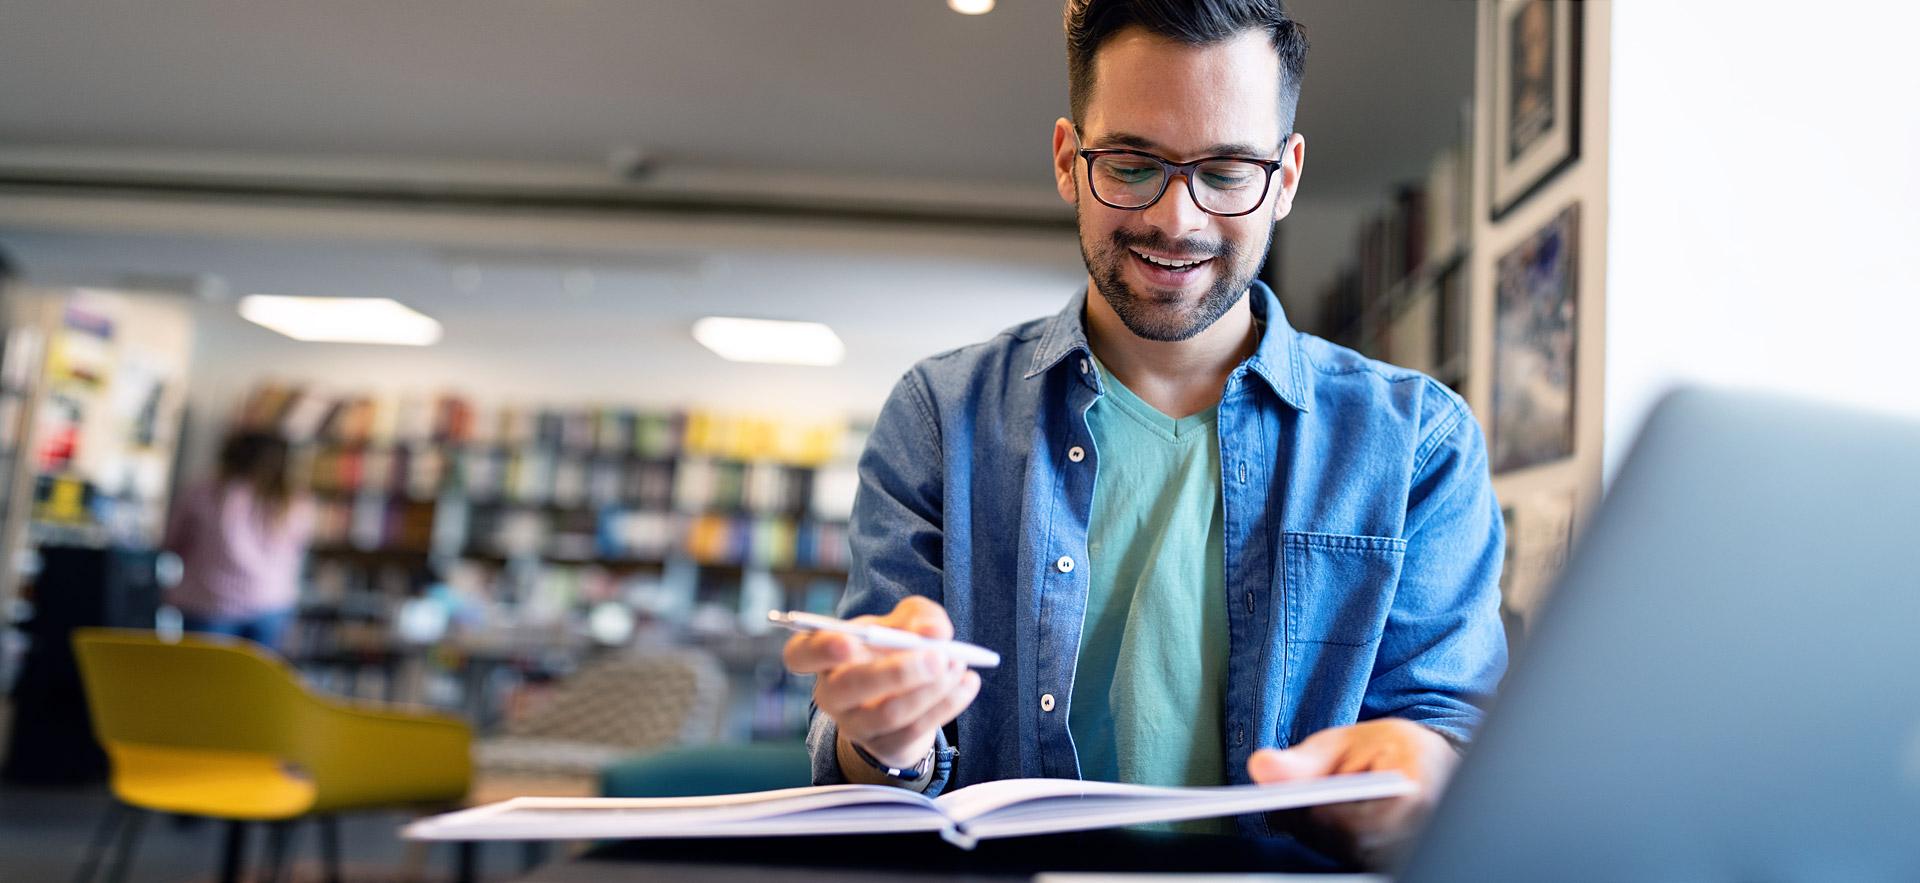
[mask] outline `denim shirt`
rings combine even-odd
[[[1290,746],[1319,730],[1391,715],[1421,723],[1463,746],[1507,665],[1498,607],[1504,536],[1481,430],[1462,398],[1423,374],[1385,364],[1290,328],[1272,291],[1255,281],[1247,297],[1266,327],[1257,350],[1227,378],[1218,412],[1229,640],[1222,740],[1230,782],[1248,783],[1247,760],[1257,748]],[[900,379],[880,412],[861,459],[850,533],[852,569],[840,615],[884,614],[906,595],[922,595],[945,606],[959,638],[1000,652],[1002,665],[984,672],[976,701],[938,735],[930,795],[984,781],[1018,777],[1080,777],[1067,717],[1088,585],[1088,522],[1099,459],[1084,414],[1103,392],[1084,330],[1085,289],[1060,314],[1010,328],[991,340],[925,359]],[[835,755],[835,722],[815,709],[808,737],[815,783],[845,782]],[[1242,833],[1267,835],[1265,816],[1245,816]]]

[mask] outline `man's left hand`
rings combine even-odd
[[[1260,749],[1249,758],[1248,772],[1255,783],[1268,784],[1340,774],[1373,771],[1398,771],[1413,781],[1420,789],[1414,794],[1388,799],[1318,806],[1311,814],[1313,820],[1339,830],[1362,855],[1386,847],[1409,836],[1434,803],[1459,757],[1450,743],[1431,728],[1398,718],[1383,718],[1317,732],[1290,749]]]

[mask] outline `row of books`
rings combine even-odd
[[[301,604],[310,619],[369,623],[371,639],[387,634],[386,625],[413,599],[425,599],[448,610],[450,627],[499,635],[589,613],[591,608],[612,602],[672,630],[718,635],[764,634],[770,631],[765,612],[776,607],[831,615],[842,593],[845,580],[829,571],[779,578],[772,569],[747,569],[733,574],[694,570],[609,568],[591,563],[542,561],[532,568],[508,568],[485,560],[461,559],[432,572],[391,562],[371,570],[325,557],[315,561]],[[549,643],[537,636],[529,644],[538,650]]]
[[[828,571],[844,571],[850,566],[846,527],[843,523],[768,517],[735,517],[708,515],[693,518],[685,522],[682,543],[687,554],[697,561],[710,564],[750,563],[779,568],[803,568]]]
[[[322,499],[315,502],[314,544],[324,547],[337,547],[367,550],[389,550],[425,553],[432,548],[435,508],[430,502],[384,499],[352,500],[334,500]]]
[[[405,444],[392,446],[328,446],[311,449],[305,472],[307,486],[321,495],[374,494],[425,500],[451,493],[464,499],[570,506],[635,504],[666,507],[672,500],[673,461],[559,454],[543,449],[460,448]]]
[[[660,510],[611,508],[596,512],[556,512],[539,508],[482,509],[456,514],[415,500],[321,501],[314,541],[324,552],[387,553],[424,556],[435,553],[477,555],[502,559],[526,558],[589,563],[660,562],[680,554],[704,564],[747,565],[839,571],[848,567],[845,523],[776,515],[684,515]]]
[[[672,497],[674,509],[685,512],[740,511],[759,513],[793,513],[812,512],[817,518],[846,519],[851,511],[851,498],[846,484],[852,469],[831,467],[807,470],[791,469],[767,462],[747,464],[731,461],[688,459],[676,464]]]
[[[278,433],[293,440],[352,446],[431,443],[440,445],[533,448],[555,453],[668,459],[687,455],[812,466],[846,458],[850,439],[856,452],[859,439],[843,419],[810,420],[699,410],[676,412],[613,407],[537,408],[506,406],[491,408],[462,396],[378,396],[367,394],[329,394],[296,384],[266,383],[255,388],[244,403],[237,423],[240,428]]]
[[[373,495],[432,501],[448,494],[468,502],[587,508],[622,506],[690,512],[813,513],[816,517],[845,519],[850,511],[855,474],[849,466],[798,467],[770,461],[745,462],[694,457],[675,461],[558,455],[539,449],[506,450],[490,448],[444,449],[436,445],[387,447],[326,447],[313,450],[306,469],[307,485],[322,496]]]
[[[1323,331],[1338,342],[1355,345],[1377,338],[1397,317],[1397,311],[1423,289],[1428,288],[1456,266],[1469,238],[1471,196],[1467,146],[1461,143],[1437,154],[1424,181],[1399,186],[1378,212],[1367,219],[1356,233],[1353,259],[1321,290]]]

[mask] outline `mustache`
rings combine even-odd
[[[1158,232],[1138,232],[1121,229],[1112,233],[1111,240],[1118,248],[1136,248],[1166,253],[1171,253],[1202,258],[1213,258],[1235,254],[1235,248],[1225,241],[1212,242],[1196,239],[1177,240]]]

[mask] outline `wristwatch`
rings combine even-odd
[[[931,768],[934,753],[932,747],[915,765],[908,767],[894,767],[886,765],[856,742],[849,739],[848,744],[862,761],[874,769],[891,778],[909,782],[916,781],[926,776]]]

